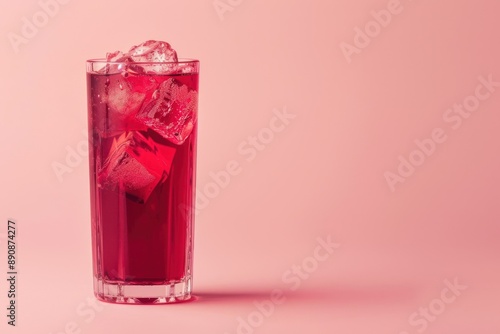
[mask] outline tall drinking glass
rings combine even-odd
[[[96,297],[106,302],[147,304],[183,301],[190,298],[192,286],[193,239],[196,154],[199,61],[194,60],[181,60],[175,63],[152,63],[112,62],[97,59],[87,61],[87,73],[90,179],[94,290]]]

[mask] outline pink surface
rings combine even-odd
[[[499,244],[500,92],[500,48],[495,38],[500,26],[497,1],[371,1],[277,1],[210,0],[198,1],[144,1],[137,5],[118,1],[60,1],[61,5],[43,6],[50,15],[39,14],[43,7],[35,0],[4,3],[0,15],[2,75],[0,80],[1,218],[4,226],[8,217],[18,221],[19,290],[17,328],[7,327],[5,314],[0,324],[1,333],[246,333],[486,333],[500,332]],[[194,276],[196,301],[177,305],[139,307],[92,303],[88,173],[84,132],[87,126],[85,60],[150,39],[168,40],[181,56],[201,59],[198,180],[198,212],[196,224]],[[6,273],[5,227],[0,228],[0,272]],[[0,308],[6,310],[7,281],[0,283]],[[318,247],[330,237],[334,245],[326,249]]]

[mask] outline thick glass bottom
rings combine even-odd
[[[143,285],[126,283],[107,282],[101,279],[94,277],[94,295],[100,300],[105,302],[123,304],[162,304],[183,302],[191,299],[191,277],[186,277],[183,281],[170,283],[162,285]]]

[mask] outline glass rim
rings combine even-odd
[[[190,64],[199,63],[200,61],[196,59],[190,58],[179,58],[177,62],[154,62],[148,61],[144,62],[130,61],[109,61],[105,58],[92,58],[94,59],[90,59],[86,60],[86,63],[91,64],[99,63],[104,64],[125,64],[152,65],[173,64]]]

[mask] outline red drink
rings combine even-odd
[[[99,299],[113,302],[142,303],[162,303],[188,299],[191,291],[193,224],[196,155],[198,70],[198,62],[192,60],[186,68],[179,63],[166,74],[157,71],[158,64],[142,64],[139,68],[130,63],[119,65],[110,63],[98,70],[90,70],[87,75],[89,107],[91,204],[95,293]]]

